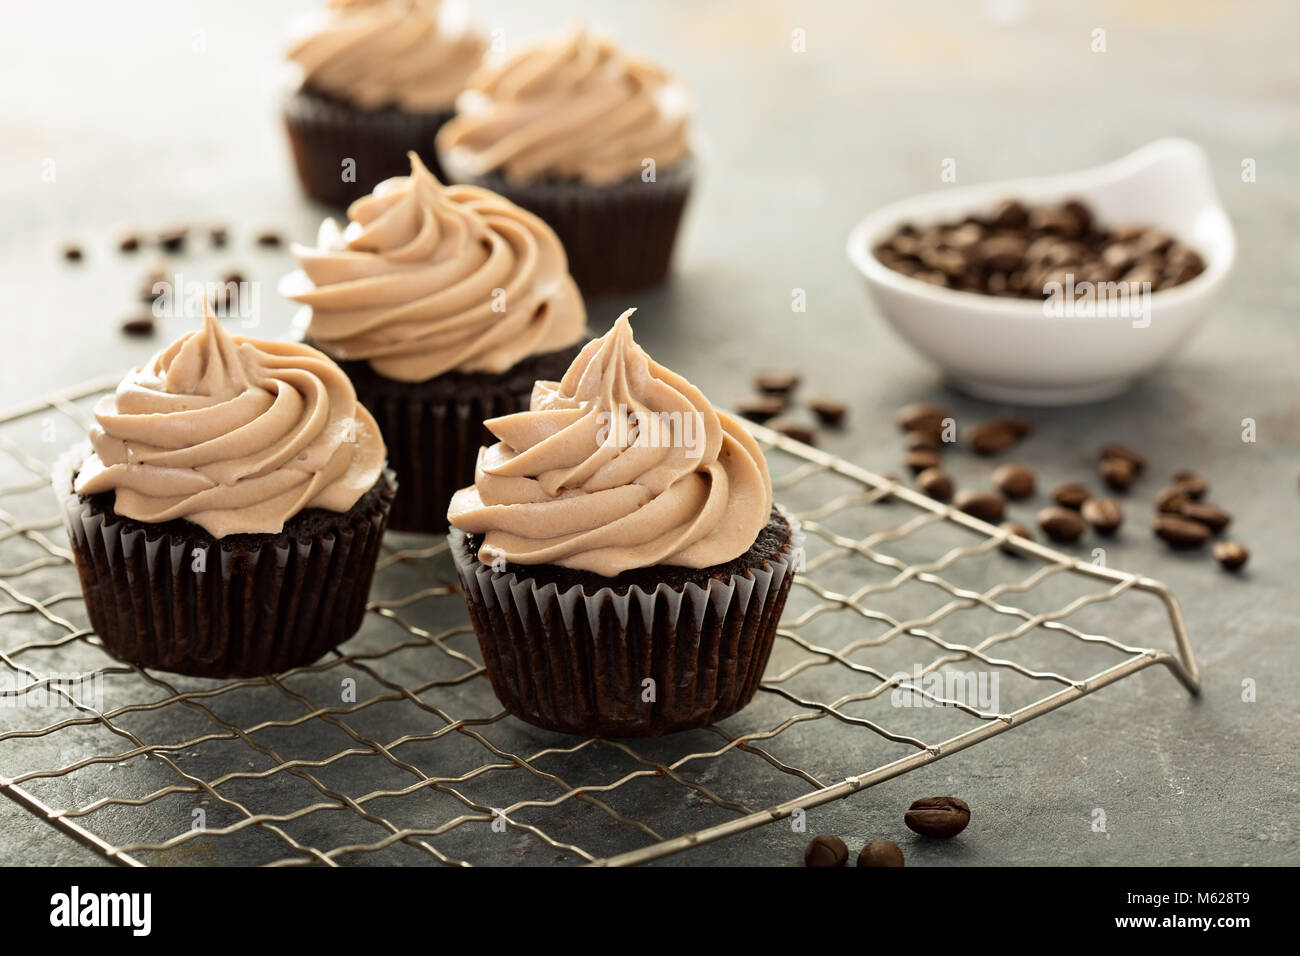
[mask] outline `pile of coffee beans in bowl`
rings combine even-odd
[[[1147,283],[1152,292],[1183,284],[1203,272],[1206,264],[1198,253],[1161,229],[1147,226],[1106,227],[1097,222],[1089,206],[1075,199],[1058,204],[1034,205],[1008,198],[985,216],[970,215],[958,221],[921,226],[904,223],[873,247],[874,256],[890,269],[941,287],[995,296],[1041,300],[1049,295],[1049,285],[1086,282]]]

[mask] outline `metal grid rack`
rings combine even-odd
[[[99,382],[68,390],[0,416],[0,792],[119,865],[177,864],[640,863],[748,830],[853,793],[969,747],[1153,665],[1164,665],[1194,694],[1198,670],[1175,597],[1164,585],[1017,538],[835,457],[755,426],[769,459],[778,500],[800,518],[806,535],[806,566],[795,582],[764,683],[753,705],[719,725],[657,740],[585,740],[539,731],[506,714],[491,694],[443,542],[390,534],[375,582],[367,624],[344,647],[309,667],[262,679],[208,681],[143,670],[108,657],[89,628],[49,481],[49,464],[88,426],[90,404],[114,383]],[[1172,630],[1173,650],[1153,649],[1104,636],[1105,627],[1143,634]],[[994,687],[993,707],[963,691]]]

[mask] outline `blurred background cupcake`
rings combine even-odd
[[[685,90],[657,66],[626,56],[610,40],[579,30],[566,39],[530,47],[496,65],[486,65],[472,77],[457,102],[457,115],[437,135],[437,153],[449,180],[484,185],[541,216],[556,230],[568,253],[573,275],[586,296],[624,293],[661,282],[669,270],[673,246],[693,179],[693,166],[687,136],[689,108]]]
[[[406,171],[406,152],[415,150],[436,169],[433,141],[438,129],[452,116],[454,99],[482,59],[486,41],[466,28],[461,7],[435,0],[329,0],[328,8],[301,26],[287,55],[297,68],[296,84],[283,103],[284,118],[299,178],[309,196],[332,205],[344,205],[371,190],[378,182]]]
[[[186,334],[125,377],[115,392],[97,403],[89,444],[73,449],[55,470],[54,481],[92,627],[110,653],[137,664],[196,676],[225,677],[265,675],[309,664],[359,630],[394,490],[381,435],[341,369],[325,355],[301,343],[266,342],[229,335],[207,308],[202,329]]]
[[[432,533],[447,530],[446,507],[453,491],[472,481],[477,449],[484,439],[482,421],[528,407],[534,381],[562,376],[586,339],[586,311],[557,236],[541,219],[492,192],[473,186],[443,186],[412,152],[409,175],[387,180],[349,208],[346,228],[326,218],[314,246],[292,246],[302,268],[281,280],[281,293],[307,306],[298,318],[308,341],[339,360],[384,433],[400,488],[391,523],[395,529]]]
[[[771,479],[762,451],[741,424],[712,406],[694,385],[650,359],[634,340],[627,312],[606,335],[589,343],[559,381],[538,381],[529,410],[487,422],[498,442],[480,452],[473,485],[457,492],[450,505],[450,544],[493,690],[509,712],[539,727],[586,736],[654,736],[711,724],[743,708],[752,699],[768,660],[781,614],[802,552],[792,520],[773,504]]]

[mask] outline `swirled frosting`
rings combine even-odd
[[[86,495],[115,491],[115,512],[150,524],[185,518],[218,538],[235,533],[279,533],[288,519],[309,506],[344,513],[375,485],[386,460],[386,449],[372,416],[357,400],[349,379],[330,358],[304,344],[260,341],[229,335],[207,308],[202,329],[182,337],[125,378],[114,393],[98,401],[90,437],[93,452],[78,470],[74,490]]]
[[[340,98],[366,110],[394,105],[411,112],[436,112],[449,109],[468,78],[479,65],[486,45],[479,36],[463,31],[448,31],[440,20],[440,0],[330,0],[329,9],[287,53],[300,68],[306,87]]]
[[[520,565],[551,564],[613,576],[630,569],[663,564],[699,568],[725,563],[748,551],[770,518],[773,491],[764,456],[751,436],[734,418],[715,410],[692,384],[652,360],[634,341],[628,311],[604,337],[589,342],[559,382],[536,382],[529,410],[485,422],[499,442],[479,452],[474,485],[456,492],[449,506],[449,523],[464,531],[484,535],[478,558],[488,565],[500,557]]]
[[[413,152],[411,176],[388,179],[348,208],[349,224],[343,231],[332,218],[324,221],[315,248],[293,245],[302,269],[281,281],[281,293],[310,307],[307,338],[338,360],[367,360],[378,374],[400,381],[423,381],[448,371],[502,373],[527,356],[558,350],[582,340],[587,314],[558,237],[541,219],[496,194],[475,186],[442,186]]]
[[[653,159],[657,169],[667,169],[687,154],[687,99],[684,89],[658,67],[623,55],[607,40],[579,31],[567,40],[526,49],[500,65],[484,67],[469,79],[466,90],[457,100],[457,116],[441,128],[436,141],[444,167],[461,179],[500,171],[509,181],[578,180],[592,185],[609,184],[641,173],[645,159]]]

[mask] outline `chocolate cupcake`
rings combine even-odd
[[[325,355],[300,343],[275,343],[230,336],[207,309],[202,330],[182,336],[97,404],[89,442],[64,456],[53,475],[91,624],[110,653],[142,666],[206,677],[237,677],[269,674],[311,663],[355,633],[360,626],[395,487],[384,467],[385,447],[377,427],[340,368]]]
[[[450,546],[493,690],[510,713],[542,728],[590,736],[653,736],[703,726],[731,715],[750,703],[765,669],[784,604],[802,553],[792,519],[773,505],[771,480],[761,450],[737,420],[715,410],[694,386],[651,360],[633,341],[628,312],[606,336],[588,343],[561,380],[537,382],[530,410],[487,422],[499,442],[481,451],[473,485],[457,492],[450,505]]]
[[[625,56],[610,42],[580,31],[567,40],[526,49],[498,66],[486,66],[471,77],[457,102],[457,116],[438,133],[437,153],[449,179],[482,185],[537,213],[556,230],[569,256],[571,270],[585,296],[619,294],[660,283],[668,273],[673,247],[694,175],[687,139],[687,99],[684,89],[657,67]]]
[[[328,11],[310,21],[288,53],[299,75],[283,102],[283,114],[299,179],[310,197],[341,207],[369,192],[377,183],[407,171],[406,154],[414,149],[435,168],[434,136],[453,113],[453,101],[481,60],[486,45],[482,38],[446,21],[439,0],[330,0]]]
[[[349,208],[350,223],[343,229],[331,218],[322,223],[316,247],[293,246],[302,268],[281,281],[281,293],[304,304],[307,340],[339,361],[354,383],[360,401],[376,415],[401,487],[390,522],[394,529],[431,533],[447,531],[446,509],[453,491],[473,480],[477,449],[485,439],[482,421],[527,408],[535,379],[559,377],[576,356],[586,335],[586,312],[557,236],[538,217],[494,194],[473,186],[442,186],[412,152],[410,175],[387,180]]]

